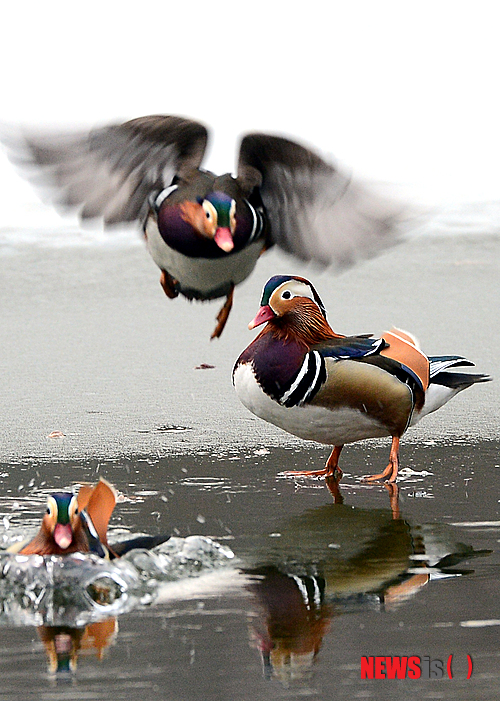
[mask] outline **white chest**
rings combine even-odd
[[[218,259],[196,258],[187,256],[169,247],[160,235],[154,216],[149,215],[145,228],[148,248],[153,259],[160,269],[167,271],[171,276],[178,280],[183,291],[195,291],[206,299],[221,296],[225,293],[220,291],[231,283],[238,284],[247,278],[253,270],[262,251],[263,244],[261,240],[256,240],[239,252],[228,254]]]
[[[288,432],[301,438],[329,445],[340,445],[364,439],[390,435],[385,427],[363,412],[347,407],[331,410],[323,407],[307,405],[306,406],[284,407],[263,392],[256,380],[251,365],[242,363],[234,372],[234,386],[240,401],[254,414]]]

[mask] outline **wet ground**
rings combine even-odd
[[[163,298],[156,269],[140,246],[6,247],[0,256],[2,309],[0,493],[1,538],[6,542],[37,527],[47,493],[104,475],[125,495],[114,514],[111,533],[138,532],[206,535],[234,551],[235,560],[215,573],[202,567],[198,576],[161,584],[154,602],[119,616],[102,636],[100,660],[94,644],[83,644],[76,673],[56,678],[48,674],[46,647],[34,625],[15,625],[4,609],[0,629],[1,699],[167,699],[370,698],[493,699],[499,695],[500,565],[499,416],[497,383],[473,387],[408,433],[402,443],[399,506],[383,485],[366,485],[358,478],[386,465],[389,441],[370,441],[346,448],[341,457],[345,474],[336,503],[322,481],[283,478],[282,470],[323,465],[329,450],[291,438],[248,414],[235,397],[229,378],[233,361],[254,335],[245,328],[258,307],[260,288],[271,274],[290,271],[311,276],[327,306],[330,323],[338,332],[379,332],[394,324],[415,332],[428,353],[462,353],[476,362],[479,370],[499,377],[497,308],[500,288],[500,239],[473,237],[418,239],[340,277],[331,279],[269,254],[253,277],[237,290],[234,309],[222,340],[208,342],[218,304],[195,305]],[[361,679],[361,657],[419,656],[422,673],[419,679]],[[427,659],[442,662],[443,678],[425,679]]]

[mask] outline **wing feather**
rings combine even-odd
[[[12,161],[20,167],[26,177],[44,193],[51,202],[66,209],[80,207],[80,216],[84,219],[103,217],[105,225],[144,220],[147,214],[149,195],[170,185],[174,176],[200,166],[205,151],[208,135],[206,128],[200,123],[179,117],[155,115],[132,120],[126,123],[104,126],[91,131],[69,134],[48,134],[10,131],[1,135]]]
[[[264,134],[248,134],[241,141],[238,173],[244,181],[248,173],[257,171],[262,175],[261,194],[271,225],[271,239],[280,247],[306,261],[314,261],[323,265],[344,268],[355,263],[359,259],[371,257],[385,247],[398,241],[405,222],[412,216],[407,206],[378,194],[375,190],[354,179],[307,148],[283,138]]]

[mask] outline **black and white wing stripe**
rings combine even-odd
[[[289,576],[295,583],[301,594],[305,605],[308,610],[318,611],[323,603],[326,583],[322,577],[314,576],[301,576],[290,574]]]
[[[337,360],[357,358],[378,354],[386,344],[384,340],[360,337],[346,339],[346,343],[330,347],[322,347],[321,352],[314,350],[307,353],[299,370],[286,387],[282,388],[282,392],[277,398],[280,404],[287,407],[300,406],[313,399],[326,379],[326,373],[325,356]]]
[[[313,351],[306,354],[302,365],[295,377],[278,399],[279,403],[287,407],[299,406],[312,399],[319,390],[326,379],[326,373],[325,362],[319,351]]]
[[[324,357],[330,357],[334,359],[353,359],[366,357],[372,355],[376,355],[388,345],[384,339],[380,338],[375,338],[359,336],[357,337],[347,337],[335,345],[329,346],[325,345],[321,347],[321,352]]]
[[[266,221],[264,211],[262,206],[253,206],[247,199],[246,202],[252,214],[253,218],[253,225],[251,234],[248,240],[248,244],[260,237],[265,228],[265,223]]]
[[[436,356],[434,357],[429,357],[430,366],[429,373],[431,378],[432,378],[451,367],[466,366],[474,366],[474,363],[461,356]]]

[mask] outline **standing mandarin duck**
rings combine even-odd
[[[9,548],[9,552],[24,555],[68,555],[74,553],[90,553],[111,559],[122,555],[134,548],[152,548],[167,540],[169,536],[141,536],[109,546],[107,539],[108,524],[117,501],[117,491],[102,477],[96,486],[82,485],[77,495],[65,492],[49,495],[47,502],[47,509],[38,532],[30,542],[17,543]]]
[[[285,138],[257,133],[246,134],[240,144],[237,174],[217,176],[200,168],[207,144],[208,132],[201,123],[180,117],[153,115],[76,134],[3,133],[3,139],[13,161],[22,167],[27,177],[50,193],[52,201],[66,209],[78,208],[82,219],[102,218],[105,226],[134,222],[142,225],[150,254],[161,271],[161,284],[167,296],[173,299],[180,294],[189,299],[204,300],[226,297],[212,339],[221,335],[231,309],[234,287],[250,275],[260,255],[274,244],[301,259],[341,268],[353,264],[357,259],[370,257],[398,238],[409,215],[407,208],[379,196],[307,148]]]
[[[452,367],[474,365],[461,356],[428,357],[422,353],[415,338],[395,328],[376,339],[369,335],[345,336],[335,333],[327,322],[325,308],[313,285],[304,278],[279,274],[271,278],[264,287],[260,310],[249,326],[250,330],[266,322],[263,330],[238,358],[233,371],[233,382],[240,400],[254,414],[301,438],[334,446],[324,469],[287,473],[302,475],[333,477],[342,475],[338,462],[344,444],[368,438],[392,436],[389,463],[383,472],[366,479],[395,482],[398,474],[400,439],[407,429],[426,415],[438,409],[459,392],[476,383],[492,379],[485,375],[447,371]]]

